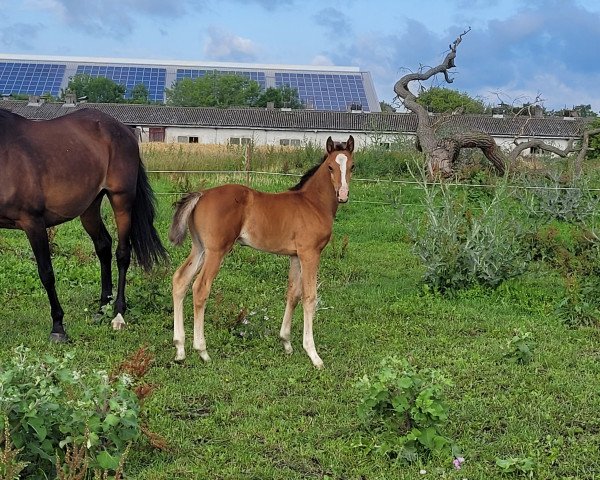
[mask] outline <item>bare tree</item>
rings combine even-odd
[[[425,107],[417,102],[417,98],[409,89],[409,83],[414,82],[422,82],[442,73],[447,83],[454,83],[448,71],[455,67],[455,61],[457,49],[463,38],[470,31],[470,27],[459,35],[453,43],[449,46],[449,50],[441,64],[418,72],[405,75],[394,85],[395,94],[403,101],[404,106],[417,115],[417,148],[425,154],[429,177],[448,177],[452,175],[456,160],[462,148],[479,148],[494,167],[497,173],[503,175],[506,169],[525,149],[534,147],[564,157],[578,151],[575,161],[575,173],[580,175],[583,159],[587,151],[589,136],[600,133],[600,129],[591,130],[584,132],[582,141],[576,146],[575,138],[570,139],[566,148],[562,149],[539,140],[531,140],[519,142],[520,134],[515,140],[515,146],[510,153],[505,154],[489,133],[481,131],[469,131],[439,136],[439,127],[448,121],[448,117],[441,116],[435,117],[431,116]],[[527,123],[522,123],[521,134],[524,130]]]

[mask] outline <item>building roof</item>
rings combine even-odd
[[[184,126],[261,129],[305,130],[355,132],[416,133],[417,121],[416,115],[409,113],[365,113],[306,110],[287,110],[256,108],[232,108],[226,109],[199,107],[175,107],[158,105],[104,104],[81,103],[74,106],[67,106],[61,103],[49,103],[34,104],[24,101],[0,100],[0,107],[34,120],[51,119],[82,108],[94,108],[102,111],[129,125],[136,126]],[[568,138],[581,136],[586,120],[575,118],[567,120],[561,117],[509,117],[501,118],[483,115],[456,115],[448,118],[441,127],[449,132],[469,130],[485,131],[493,136],[502,137]]]

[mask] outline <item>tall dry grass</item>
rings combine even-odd
[[[310,145],[299,147],[276,146],[187,144],[150,142],[141,144],[141,152],[148,171],[156,170],[185,171],[191,170],[226,171],[261,171],[291,173],[301,173],[319,161],[322,155],[321,148],[316,148]]]

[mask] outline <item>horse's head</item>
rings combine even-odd
[[[349,185],[354,167],[353,155],[354,145],[354,140],[351,134],[346,142],[336,143],[329,137],[326,143],[327,156],[324,162],[327,166],[331,177],[332,184],[335,190],[338,202],[345,203],[348,201],[349,193]]]

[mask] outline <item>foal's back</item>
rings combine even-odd
[[[199,237],[205,249],[213,250],[228,251],[235,242],[266,252],[287,255],[296,255],[299,246],[313,248],[326,244],[331,234],[332,222],[322,219],[320,214],[306,198],[302,191],[287,191],[279,193],[264,193],[239,184],[229,184],[202,191],[191,218],[190,227]]]

